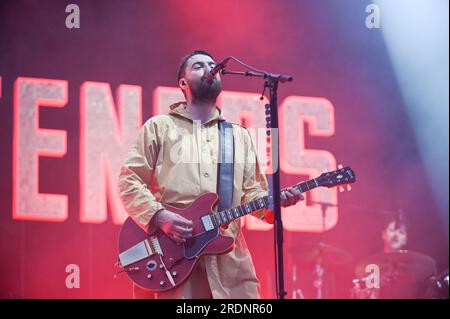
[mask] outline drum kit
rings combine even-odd
[[[430,279],[436,274],[436,264],[433,258],[424,254],[418,252],[406,250],[395,251],[377,254],[369,257],[362,261],[356,266],[355,273],[357,277],[354,281],[353,298],[364,299],[374,298],[379,299],[410,299],[423,298],[430,283]]]
[[[350,293],[350,298],[357,299],[397,299],[420,298],[448,298],[449,282],[448,269],[442,273],[436,276],[436,264],[433,258],[418,252],[407,250],[401,250],[388,253],[381,253],[370,256],[357,263],[354,271],[355,277],[352,281],[353,286]],[[324,298],[323,285],[325,272],[341,267],[352,267],[352,255],[342,249],[321,242],[317,244],[296,245],[291,249],[291,253],[299,257],[301,268],[310,270],[313,275],[313,285],[315,289],[315,298],[320,299]],[[293,298],[304,298],[303,292],[295,286],[294,289]],[[297,279],[297,269],[294,265],[293,275],[294,287]]]
[[[395,250],[397,251],[376,254],[368,257],[356,264],[350,295],[351,299],[375,299],[444,298],[448,299],[449,293],[449,276],[448,269],[436,276],[436,263],[433,258],[422,253],[409,250]],[[340,268],[346,268],[354,266],[352,255],[343,249],[327,244],[322,241],[316,244],[310,244],[296,245],[290,249],[291,254],[299,258],[301,267],[310,271],[313,275],[313,285],[315,289],[315,299],[322,299],[324,295],[323,290],[324,276],[325,272],[331,272]],[[305,298],[303,293],[297,285],[297,268],[294,264],[293,271],[293,298]],[[371,210],[378,214],[386,214],[398,216],[397,220],[401,220],[403,216],[403,208],[396,212],[357,207],[357,209]],[[326,206],[332,206],[319,203],[322,208],[322,224],[325,232]]]

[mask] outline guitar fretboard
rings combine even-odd
[[[234,220],[265,208],[269,207],[269,196],[264,196],[264,197],[257,199],[251,201],[245,204],[229,209],[215,213],[210,214],[211,219],[214,226],[216,228],[226,224]],[[317,179],[313,179],[297,184],[291,187],[298,189],[303,193],[310,190],[320,186]]]

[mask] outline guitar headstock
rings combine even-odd
[[[321,186],[328,187],[332,187],[340,185],[349,184],[354,183],[356,180],[354,171],[348,166],[346,167],[341,167],[334,171],[323,173],[318,177],[316,179],[317,183]]]

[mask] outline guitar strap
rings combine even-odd
[[[234,141],[232,124],[223,120],[218,123],[219,131],[219,153],[217,193],[219,197],[218,211],[222,211],[232,207],[234,174]]]

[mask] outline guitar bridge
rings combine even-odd
[[[155,237],[151,237],[151,239],[152,245],[155,251],[158,255],[163,256],[163,253],[159,242],[158,237],[154,236]]]

